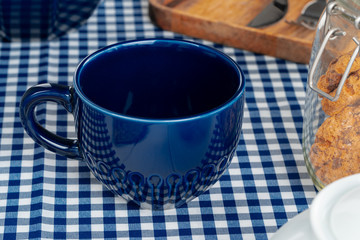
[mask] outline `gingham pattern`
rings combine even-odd
[[[266,239],[288,220],[307,208],[316,193],[305,167],[302,152],[302,128],[307,66],[256,54],[161,30],[152,24],[148,16],[148,2],[144,0],[107,0],[102,2],[86,24],[59,39],[50,42],[12,43],[0,43],[0,237],[4,239],[114,239],[118,238],[167,239]],[[245,111],[241,141],[229,169],[211,189],[181,208],[162,211],[141,210],[114,195],[97,181],[84,162],[64,158],[45,150],[36,144],[25,134],[20,122],[18,111],[19,102],[26,89],[35,84],[46,82],[68,84],[72,83],[72,75],[77,65],[85,56],[99,48],[118,41],[152,37],[184,38],[214,47],[228,54],[242,67],[247,78]],[[63,136],[74,136],[73,118],[64,109],[52,104],[38,106],[38,120],[49,129]]]

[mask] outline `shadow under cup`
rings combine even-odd
[[[203,45],[185,41],[164,39],[153,39],[125,42],[109,46],[96,52],[85,59],[79,65],[74,77],[74,88],[70,87],[68,92],[54,85],[44,87],[50,90],[51,98],[70,94],[65,103],[55,99],[74,115],[77,134],[76,144],[71,146],[72,150],[71,154],[48,145],[36,137],[38,130],[34,133],[32,124],[25,123],[30,117],[22,117],[25,129],[34,140],[53,151],[66,156],[85,160],[95,177],[116,194],[142,207],[156,209],[178,207],[198,196],[205,191],[219,179],[229,165],[240,139],[244,102],[244,75],[236,63],[223,53]],[[22,102],[26,103],[28,97],[45,90],[30,90],[24,96]],[[26,104],[22,104],[21,111],[26,116]],[[66,107],[70,101],[71,107]]]

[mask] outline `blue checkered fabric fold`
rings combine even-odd
[[[162,30],[151,23],[148,14],[148,2],[144,0],[107,0],[101,2],[86,23],[51,41],[12,42],[0,41],[0,239],[129,239],[267,239],[282,225],[309,206],[316,193],[305,167],[302,150],[302,111],[304,104],[308,66],[265,56]],[[247,78],[246,87],[246,100],[241,140],[228,169],[217,183],[206,192],[182,207],[168,210],[153,211],[140,209],[113,194],[98,181],[84,162],[59,156],[35,144],[21,126],[18,108],[21,97],[30,86],[47,82],[71,85],[75,68],[84,57],[102,47],[120,41],[154,37],[164,37],[191,40],[219,49],[234,59],[244,71]],[[46,128],[62,136],[75,137],[73,118],[62,107],[49,103],[37,107],[37,118]],[[216,145],[210,154],[216,154]],[[167,194],[158,192],[152,194]]]

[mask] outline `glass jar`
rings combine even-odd
[[[360,0],[337,0],[328,2],[326,8],[319,21],[315,38],[313,44],[310,62],[305,104],[304,110],[303,141],[303,150],[306,166],[315,186],[319,190],[330,183],[340,178],[360,172],[360,58],[359,54],[360,46]]]

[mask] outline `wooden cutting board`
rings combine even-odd
[[[285,16],[275,24],[259,29],[246,26],[272,0],[149,0],[149,13],[151,18],[154,23],[163,29],[187,35],[193,37],[204,39],[234,47],[301,63],[307,64],[309,61],[311,50],[313,40],[315,36],[315,30],[310,30],[300,25],[294,23],[299,16],[304,6],[312,0],[288,0],[288,10]]]

